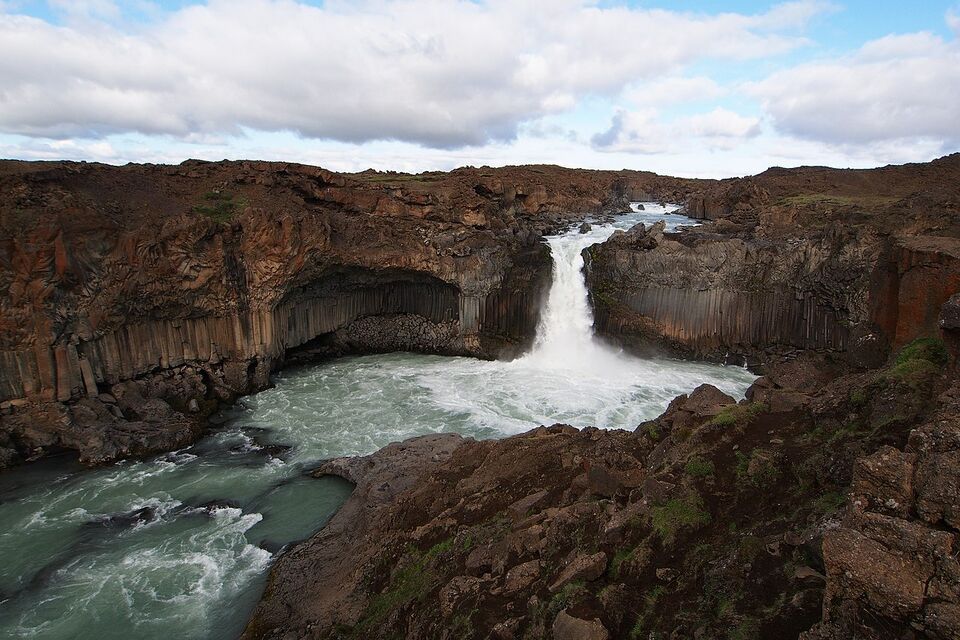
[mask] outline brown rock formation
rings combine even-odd
[[[913,635],[941,640],[960,636],[960,566],[957,559],[957,536],[960,531],[960,427],[957,402],[959,390],[954,386],[947,393],[941,413],[912,433],[905,451],[887,447],[857,461],[851,491],[851,504],[840,527],[827,533],[822,544],[828,582],[822,623],[802,637],[811,640],[856,637],[875,639]]]
[[[773,169],[752,178],[724,181],[687,201],[690,214],[715,221],[677,235],[641,229],[618,235],[588,251],[588,280],[599,333],[638,351],[667,348],[675,353],[718,359],[747,360],[755,364],[772,361],[799,349],[838,353],[857,365],[879,365],[889,352],[920,336],[937,335],[941,306],[960,289],[960,154],[927,164],[859,171],[806,168],[793,170]]]
[[[196,430],[215,400],[226,400],[267,386],[269,373],[297,349],[320,354],[404,349],[492,357],[514,354],[533,337],[541,295],[549,281],[550,256],[539,240],[542,232],[583,214],[624,210],[631,189],[676,199],[696,184],[642,173],[574,171],[557,167],[485,168],[414,176],[372,172],[342,176],[318,168],[278,163],[236,162],[114,167],[72,163],[29,163],[0,161],[0,393],[0,459],[36,456],[59,446],[77,450],[89,461],[166,448]],[[124,424],[141,422],[132,408],[112,410],[96,396],[128,381],[137,381],[144,399],[165,401],[195,427],[164,435]],[[127,429],[139,444],[110,443],[110,433]],[[87,408],[81,421],[70,407],[83,397]],[[93,416],[102,416],[105,440],[97,435]],[[201,412],[181,411],[193,402]]]
[[[331,463],[322,469],[358,481],[357,491],[330,527],[277,561],[266,593],[245,633],[245,638],[360,638],[394,636],[421,638],[577,638],[581,637],[830,638],[956,637],[960,596],[956,555],[960,394],[939,342],[921,341],[902,351],[896,362],[880,370],[836,376],[843,367],[813,353],[770,369],[741,404],[708,385],[676,399],[663,415],[630,432],[552,426],[498,441],[475,442],[437,436],[392,446],[373,456]]]

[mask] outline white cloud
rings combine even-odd
[[[836,12],[842,8],[831,2],[814,0],[810,1],[801,0],[783,3],[774,7],[762,17],[764,24],[770,28],[778,29],[785,28],[799,28],[804,26],[812,19],[818,15]]]
[[[740,115],[724,108],[717,108],[710,112],[692,116],[682,121],[682,126],[688,129],[694,136],[713,138],[747,138],[756,136],[760,133],[759,119]]]
[[[595,149],[602,151],[651,154],[697,148],[708,150],[732,149],[748,139],[758,136],[761,131],[759,118],[747,117],[719,107],[709,112],[697,114],[665,122],[659,119],[659,112],[652,108],[633,111],[621,110],[614,115],[610,127],[605,131],[594,136],[591,141]]]
[[[674,76],[655,80],[641,85],[631,87],[624,91],[623,100],[638,106],[662,106],[714,99],[723,95],[726,91],[713,80],[705,76],[689,77]]]
[[[947,12],[946,16],[946,20],[948,25],[954,32],[960,36],[960,11],[952,9]]]
[[[484,4],[464,0],[330,1],[321,8],[287,0],[211,0],[207,5],[188,7],[129,31],[84,19],[61,27],[23,16],[0,15],[0,132],[49,137],[97,137],[119,132],[174,135],[237,134],[244,127],[268,131],[294,131],[304,136],[354,142],[391,138],[441,148],[513,139],[520,124],[572,108],[587,95],[615,95],[626,86],[679,71],[686,65],[704,59],[737,60],[765,57],[800,47],[806,40],[788,33],[825,8],[824,2],[791,2],[756,16],[733,14],[706,15],[596,5],[586,0],[492,0]],[[113,15],[111,0],[87,0],[76,5],[85,17]]]
[[[868,43],[853,55],[840,59],[805,64],[777,73],[762,81],[747,87],[747,91],[760,98],[775,127],[782,132],[803,138],[841,145],[868,145],[892,141],[931,140],[946,143],[960,141],[960,46],[956,40],[946,41],[930,32],[885,37]]]

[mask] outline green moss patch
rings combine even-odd
[[[204,194],[204,202],[193,207],[194,212],[208,217],[214,221],[220,223],[227,223],[232,221],[237,213],[245,206],[245,202],[241,199],[235,199],[233,195],[219,191],[212,191]]]
[[[684,466],[684,470],[687,475],[697,478],[709,477],[714,475],[715,470],[714,463],[699,456],[692,456]]]
[[[683,528],[696,529],[711,523],[711,516],[704,508],[703,500],[698,493],[692,492],[685,497],[670,500],[663,505],[652,509],[652,525],[654,530],[665,544],[669,545],[673,543],[678,532]]]
[[[756,418],[760,414],[768,410],[768,406],[764,403],[752,402],[754,403],[731,405],[724,408],[710,421],[710,425],[721,427],[746,426]]]

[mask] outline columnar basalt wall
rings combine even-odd
[[[724,352],[743,354],[752,352],[757,346],[782,344],[805,349],[820,349],[845,350],[849,340],[849,328],[845,323],[844,312],[823,305],[813,294],[797,298],[796,291],[774,290],[767,292],[747,292],[732,290],[698,290],[671,288],[642,288],[627,292],[620,300],[630,310],[649,321],[652,339],[658,333],[673,342],[692,346],[695,354],[714,355]],[[607,333],[620,334],[633,328],[628,314],[611,313],[610,308],[605,306],[600,324]]]
[[[501,286],[486,295],[463,296],[457,286],[422,273],[401,270],[339,269],[306,286],[293,289],[275,307],[223,317],[210,316],[125,324],[115,331],[88,340],[77,338],[64,345],[0,353],[0,401],[38,395],[51,400],[65,401],[81,395],[96,395],[98,388],[186,364],[261,361],[272,363],[287,351],[325,334],[333,333],[371,316],[417,316],[426,324],[445,327],[429,345],[418,343],[428,351],[487,357],[513,354],[534,336],[540,299],[549,283],[550,259],[545,247],[539,246],[524,250],[522,260],[509,269]],[[391,342],[379,335],[365,345],[361,335],[370,335],[370,322],[366,331],[352,335],[352,348],[384,350]],[[265,385],[265,380],[232,379],[227,382],[240,394]],[[391,329],[383,326],[382,332],[389,336]]]
[[[198,430],[180,428],[174,435],[160,433],[165,423],[182,423],[167,416],[147,424],[140,421],[135,399],[164,402],[199,421],[219,403],[269,386],[269,375],[294,350],[326,336],[336,347],[323,355],[399,349],[490,358],[515,356],[534,338],[540,301],[549,283],[550,255],[540,236],[584,211],[608,211],[624,206],[612,188],[615,175],[571,172],[563,185],[549,171],[493,172],[495,178],[470,172],[395,184],[375,176],[348,178],[314,168],[254,163],[190,163],[177,167],[108,167],[0,163],[0,465],[13,458],[34,457],[59,446],[80,450],[83,460],[98,461],[182,444]]]
[[[960,290],[960,240],[929,236],[893,238],[834,226],[821,231],[772,241],[754,235],[720,236],[701,229],[684,235],[664,234],[659,229],[639,229],[617,236],[588,252],[588,280],[599,334],[637,351],[666,348],[681,355],[761,363],[795,350],[831,351],[858,365],[877,366],[890,352],[921,336],[937,336],[942,306]]]
[[[682,355],[760,364],[772,354],[806,349],[842,352],[870,350],[878,346],[878,324],[869,294],[885,249],[882,239],[835,229],[800,240],[775,243],[749,236],[733,237],[697,232],[666,234],[656,227],[619,234],[588,252],[588,281],[599,334],[637,351],[666,350]]]

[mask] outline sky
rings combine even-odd
[[[783,2],[678,0],[672,2],[559,0],[164,0],[0,0],[0,158],[67,159],[123,164],[129,162],[178,163],[188,158],[285,160],[313,164],[339,171],[374,169],[416,172],[465,166],[546,163],[585,168],[636,169],[689,177],[726,177],[753,174],[772,166],[818,165],[864,167],[928,160],[960,150],[960,2],[801,0]]]

